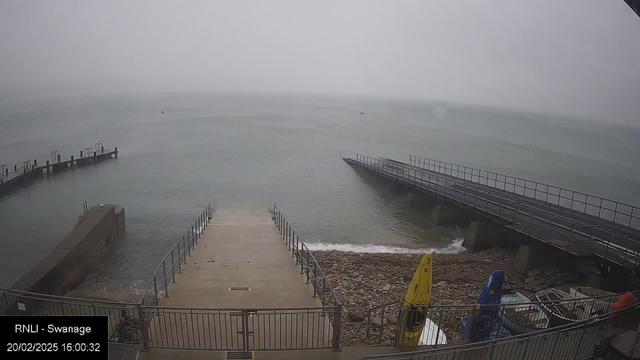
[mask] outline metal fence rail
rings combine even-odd
[[[372,158],[358,154],[355,162],[360,166],[375,173],[380,174],[411,187],[438,195],[486,216],[505,222],[513,230],[545,242],[552,239],[565,241],[572,246],[566,246],[561,249],[578,255],[595,254],[601,258],[619,264],[625,265],[640,259],[640,242],[607,228],[585,228],[585,224],[568,217],[563,217],[529,206],[522,204],[508,193],[494,193],[476,184],[442,175],[434,174],[399,162]]]
[[[447,346],[441,348],[384,355],[369,356],[364,358],[366,360],[381,359],[392,360],[437,360],[472,359],[508,359],[545,360],[549,359],[560,360],[568,360],[585,359],[593,353],[595,346],[611,336],[616,335],[628,330],[636,330],[638,326],[640,304],[635,306],[609,313],[587,320],[554,328],[506,338],[454,346]]]
[[[408,160],[410,165],[494,188],[542,201],[610,221],[631,228],[640,229],[640,208],[631,205],[600,197],[539,182],[479,169],[411,155]]]
[[[142,305],[159,305],[159,299],[165,296],[169,296],[169,282],[175,283],[176,279],[175,275],[182,272],[182,264],[187,264],[187,258],[191,256],[191,250],[195,248],[199,238],[204,230],[207,226],[209,221],[212,217],[212,211],[211,204],[208,205],[177,242],[173,246],[163,259],[156,269],[143,294],[141,301]]]
[[[103,301],[46,295],[6,289],[0,289],[0,315],[73,315],[77,316],[98,315],[108,316],[108,341],[117,343],[134,344],[142,344],[140,313],[139,304]]]
[[[392,302],[370,308],[368,312],[366,335],[369,343],[392,345],[397,346],[402,334],[401,323],[426,318],[436,326],[425,327],[423,335],[428,341],[424,345],[430,345],[436,348],[443,345],[454,345],[481,341],[485,338],[498,338],[515,334],[511,332],[530,332],[546,328],[551,328],[609,313],[613,305],[624,293],[588,298],[583,298],[567,300],[541,301],[514,304],[486,305],[465,304],[455,305],[435,305],[415,307],[411,310],[403,309],[403,301]],[[495,321],[492,326],[486,327],[486,318],[490,315]],[[390,332],[394,333],[393,338],[383,337]],[[479,324],[475,319],[483,319],[483,323]],[[640,293],[634,292],[635,297]],[[554,315],[553,308],[557,310]]]
[[[337,329],[332,325],[331,318],[336,318],[337,306],[330,307],[277,309],[194,309],[159,307],[143,307],[149,328],[149,348],[172,348],[206,350],[244,351],[268,350],[339,349],[339,343],[335,343]]]
[[[340,326],[341,306],[329,306],[310,308],[246,309],[222,309],[145,306],[138,303],[125,303],[74,298],[31,293],[0,288],[0,315],[55,315],[84,316],[103,315],[108,317],[108,342],[141,345],[146,349],[161,348],[210,350],[234,350],[247,352],[257,350],[340,349]]]

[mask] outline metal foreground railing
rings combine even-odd
[[[144,316],[148,321],[149,346],[153,348],[235,351],[246,353],[251,351],[270,350],[339,349],[339,336],[340,328],[334,325],[338,307],[334,306],[327,307],[301,308],[255,309],[238,308],[234,309],[211,309],[164,307],[143,307]]]
[[[381,344],[397,346],[401,337],[398,319],[401,323],[425,318],[430,321],[431,326],[426,326],[423,331],[424,345],[429,345],[435,348],[445,345],[457,345],[469,342],[476,342],[491,338],[500,338],[524,332],[531,332],[546,328],[551,328],[591,318],[610,312],[613,305],[624,293],[596,297],[572,299],[568,300],[538,301],[517,304],[483,305],[466,304],[418,306],[410,310],[403,309],[401,300],[369,308],[368,312],[365,342],[371,344]],[[487,317],[493,317],[494,322],[487,323]],[[635,297],[640,295],[639,291],[634,293]],[[482,323],[475,320],[482,319]]]
[[[141,321],[141,305],[136,303],[124,303],[113,301],[105,301],[75,298],[32,293],[7,289],[0,289],[0,315],[57,315],[62,316],[85,315],[102,315],[108,317],[108,342],[131,344],[143,344]]]
[[[600,315],[590,319],[553,328],[505,338],[430,349],[385,355],[367,356],[365,360],[381,359],[390,360],[460,360],[464,359],[545,360],[573,360],[590,358],[595,351],[610,337],[629,330],[636,330],[638,327],[640,303],[631,307]]]
[[[420,168],[487,186],[542,201],[610,221],[631,228],[640,229],[640,208],[631,205],[568,189],[539,182],[493,172],[416,156],[409,155],[409,164]]]
[[[329,313],[333,328],[333,347],[336,351],[340,349],[340,336],[342,316],[342,306],[322,269],[313,255],[304,242],[299,237],[276,205],[274,203],[273,214],[273,219],[280,233],[293,257],[295,258],[296,264],[300,266],[300,274],[306,274],[306,284],[312,283],[313,289],[313,297],[318,297],[324,307],[335,307],[335,311]]]
[[[191,225],[165,256],[155,271],[144,292],[141,301],[142,305],[159,305],[159,299],[164,296],[169,296],[169,282],[176,283],[175,275],[182,272],[182,264],[187,264],[187,258],[191,256],[191,250],[194,249],[202,233],[206,228],[213,214],[211,204],[208,204],[201,214]]]
[[[511,229],[544,242],[552,241],[566,241],[570,244],[582,247],[581,252],[596,255],[603,259],[621,264],[640,263],[640,242],[607,227],[588,226],[592,231],[585,230],[585,223],[569,217],[556,214],[524,204],[507,192],[500,193],[480,185],[441,174],[435,174],[407,164],[391,160],[373,158],[358,154],[356,160],[358,165],[370,171],[382,175],[413,188],[435,194],[474,211],[506,223]],[[574,251],[574,248],[562,247],[565,251]]]

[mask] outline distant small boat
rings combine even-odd
[[[364,113],[364,112],[360,112],[361,115],[366,113]]]
[[[528,333],[548,328],[549,324],[549,316],[543,311],[539,305],[534,304],[530,304],[531,300],[520,292],[514,291],[509,292],[505,290],[502,295],[501,302],[503,306],[498,320],[501,325],[513,335]]]

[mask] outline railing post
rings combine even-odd
[[[166,277],[167,277],[166,270],[165,260],[164,259],[162,263],[163,267],[163,276],[165,288],[165,293],[166,297],[169,297],[168,290],[168,285]]]
[[[155,273],[154,276],[154,286],[155,298],[156,306],[159,306],[159,301],[157,289],[157,283]]]
[[[309,276],[310,262],[309,255],[310,251],[307,249],[306,255],[307,253],[307,257],[306,264],[307,262],[306,271],[306,284],[309,284]]]
[[[489,354],[488,359],[492,359],[496,344],[497,341],[493,341],[490,349],[490,353]]]
[[[341,351],[340,339],[341,333],[341,323],[342,305],[338,304],[335,309],[334,317],[333,322],[333,351]]]
[[[174,265],[175,263],[173,251],[173,247],[172,249],[171,252],[171,256],[172,264],[171,262],[172,282],[174,283],[176,282],[175,277],[175,267]]]
[[[524,341],[524,348],[523,350],[521,359],[526,359],[526,357],[529,345],[530,337],[527,337]],[[579,344],[578,347],[580,346]]]
[[[323,281],[322,294],[321,302],[324,306],[325,304],[326,286],[327,280],[326,282],[326,277],[323,277]],[[336,305],[335,303],[334,305]]]
[[[188,244],[186,242],[186,236],[183,235],[182,238],[183,243],[184,259],[184,264],[187,264],[187,252],[188,252],[190,248],[188,250]]]
[[[576,351],[573,358],[574,360],[578,358],[579,351],[581,347],[580,346],[583,340],[583,338],[586,332],[587,323],[585,322],[584,326],[583,327],[582,332],[580,336],[580,338],[577,344]],[[593,308],[592,306],[592,310],[593,312]]]
[[[317,296],[317,289],[316,291],[317,283],[318,272],[317,269],[318,265],[316,261],[314,264],[314,268],[313,287],[313,298],[316,298]]]
[[[178,252],[178,261],[179,273],[182,273],[181,264],[182,264],[182,260],[180,248],[180,242],[179,240],[177,244]]]
[[[438,330],[441,329],[442,322],[443,316],[443,308],[440,308],[440,311],[438,323]],[[440,331],[437,331],[436,333],[436,337],[435,341],[434,348],[437,348],[439,337]]]
[[[136,307],[137,307],[139,320],[140,331],[143,345],[143,351],[149,351],[149,343],[148,328],[145,316],[144,310],[141,305],[138,304]]]

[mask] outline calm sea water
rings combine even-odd
[[[127,234],[111,250],[93,279],[103,279],[105,284],[135,291],[145,284],[162,257],[208,203],[228,211],[266,207],[276,202],[302,238],[320,248],[386,250],[433,248],[458,251],[462,229],[434,227],[429,221],[429,211],[408,211],[401,196],[389,193],[382,183],[353,169],[340,159],[360,153],[406,160],[412,154],[524,177],[640,205],[640,129],[554,117],[433,103],[348,97],[310,96],[191,95],[146,95],[61,99],[0,105],[0,162],[11,166],[30,160],[46,161],[55,149],[66,159],[101,141],[106,148],[119,147],[120,158],[44,179],[0,199],[0,286],[10,286],[45,255],[68,233],[82,211],[82,204],[116,203],[126,208]]]

